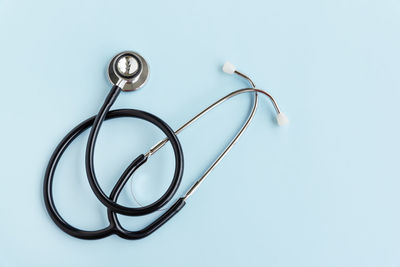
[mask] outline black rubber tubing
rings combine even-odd
[[[173,130],[163,121],[159,118],[149,113],[143,111],[132,109],[121,109],[109,111],[112,105],[115,101],[121,90],[118,86],[114,86],[111,90],[106,99],[98,114],[82,122],[69,132],[62,140],[56,148],[51,157],[45,173],[43,189],[45,206],[50,216],[59,228],[68,234],[81,239],[97,239],[106,237],[112,234],[116,234],[121,237],[127,239],[139,239],[147,236],[155,231],[177,213],[186,204],[183,198],[178,199],[171,207],[158,218],[143,229],[136,231],[129,231],[123,228],[118,220],[117,213],[132,216],[139,216],[151,213],[161,208],[170,201],[175,194],[180,184],[183,173],[183,152],[179,141]],[[165,133],[173,148],[175,157],[175,169],[174,176],[170,185],[165,193],[157,200],[148,206],[136,208],[127,207],[117,204],[118,197],[127,182],[132,175],[148,159],[143,155],[139,155],[127,168],[116,183],[109,197],[107,197],[100,187],[97,181],[94,170],[93,157],[97,136],[103,121],[120,117],[131,117],[143,119],[155,125]],[[81,230],[70,225],[63,219],[57,210],[53,198],[52,185],[56,167],[62,155],[73,140],[91,126],[92,126],[88,139],[85,162],[88,179],[92,190],[96,196],[108,209],[108,214],[109,226],[101,230],[91,231]]]

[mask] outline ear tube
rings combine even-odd
[[[265,91],[258,89],[256,89],[254,84],[249,77],[238,71],[237,70],[235,66],[231,63],[230,62],[226,62],[223,66],[222,68],[223,72],[227,73],[228,74],[236,74],[248,80],[252,84],[253,88],[244,89],[233,92],[233,93],[237,92],[237,94],[239,94],[244,92],[255,91],[263,94],[267,96],[271,101],[276,111],[276,120],[279,126],[283,126],[289,124],[289,120],[287,116],[281,111],[276,101],[270,94]],[[232,95],[232,96],[236,95],[236,94]]]
[[[268,97],[272,103],[276,112],[276,118],[278,125],[282,126],[289,123],[288,119],[284,113],[280,109],[276,101],[270,94],[263,90],[257,89],[252,79],[243,73],[237,70],[235,66],[231,63],[227,62],[223,66],[222,70],[226,73],[231,74],[235,74],[247,80],[252,87],[253,88],[247,88],[236,90],[221,98],[203,110],[188,121],[175,131],[175,134],[178,134],[209,111],[213,109],[227,100],[237,95],[244,93],[254,93],[254,99],[253,106],[247,119],[244,123],[241,128],[230,142],[210,166],[202,175],[190,188],[182,198],[186,200],[195,192],[200,185],[211,172],[220,162],[242,135],[249,125],[254,117],[256,111],[258,100],[258,92]],[[170,140],[166,139],[160,141],[151,148],[144,156],[149,157],[155,153],[165,145]],[[142,206],[136,199],[133,193],[132,186],[133,188],[133,179],[131,179],[131,194],[139,206]]]

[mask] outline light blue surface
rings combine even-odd
[[[400,266],[400,172],[399,168],[400,150],[400,2],[396,0],[288,1],[9,1],[0,0],[1,148],[0,266],[326,266]],[[290,127],[280,128],[273,123],[271,105],[262,99],[253,124],[232,151],[193,196],[181,212],[153,235],[140,241],[127,241],[114,236],[96,241],[86,241],[73,238],[60,231],[46,213],[42,196],[42,184],[45,167],[54,148],[70,128],[97,112],[110,87],[105,75],[106,65],[113,54],[126,49],[138,51],[147,59],[151,69],[151,77],[142,91],[121,94],[114,108],[128,107],[146,110],[160,116],[175,129],[205,107],[232,90],[247,86],[244,82],[219,71],[223,62],[229,60],[254,79],[257,85],[274,95],[291,121]],[[177,195],[182,195],[207,167],[239,127],[249,111],[251,95],[242,95],[224,105],[179,135],[185,154],[184,180]],[[60,163],[55,180],[56,203],[62,215],[77,228],[94,229],[107,225],[105,210],[91,193],[84,171],[85,135],[76,141]],[[104,190],[108,192],[131,159],[144,152],[163,136],[150,125],[136,120],[123,119],[105,124],[100,136],[96,154],[96,170]],[[165,148],[135,175],[137,198],[147,203],[155,199],[167,186],[173,170],[170,148]],[[129,218],[121,216],[124,226],[137,230],[155,217]],[[128,191],[123,194],[122,204],[134,205]]]

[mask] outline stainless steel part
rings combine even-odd
[[[118,59],[116,63],[116,67],[118,72],[125,76],[133,76],[139,69],[139,63],[136,58],[131,55],[127,54],[129,55],[123,55],[122,57]]]
[[[133,91],[137,90],[143,86],[147,80],[149,75],[149,68],[147,63],[145,59],[137,53],[132,51],[125,51],[120,53],[113,57],[109,64],[108,69],[108,77],[111,83],[115,85],[121,80],[126,80],[125,84],[120,88],[124,91]]]
[[[240,94],[239,89],[225,96],[206,108],[188,121],[177,130],[174,133],[178,134],[194,122],[196,121],[208,112],[214,108],[228,99],[238,94]],[[258,98],[257,92],[255,92],[255,95],[252,109],[246,121],[243,125],[241,129],[236,136],[232,139],[231,143],[239,138],[242,132],[246,129],[248,125],[251,121],[257,108]],[[152,147],[144,156],[150,156],[156,152],[168,142],[168,138],[165,138]],[[235,75],[236,74],[246,79],[250,83],[253,88],[245,88],[250,90],[255,89],[255,85],[249,77],[238,71],[235,71]],[[230,149],[230,145],[228,145],[225,150]],[[241,89],[242,91],[246,89]]]
[[[279,107],[274,99],[271,95],[264,91],[253,87],[254,88],[246,88],[235,91],[222,98],[206,109],[205,112],[213,108],[228,99],[239,94],[249,92],[255,92],[255,101],[251,112],[248,119],[238,133],[232,140],[230,143],[214,162],[207,170],[192,186],[187,192],[184,197],[185,200],[191,196],[197,189],[204,180],[230,150],[247,128],[254,117],[257,105],[258,96],[257,93],[261,93],[265,95],[270,99],[273,104],[277,114],[280,113]]]
[[[185,196],[185,200],[192,193],[193,193],[200,184],[219,163],[222,159],[230,150],[250,124],[255,114],[257,108],[258,102],[258,96],[256,90],[254,94],[253,104],[250,112],[245,122],[234,138],[233,138],[228,146],[224,150],[195,184],[191,188]],[[233,93],[238,92],[236,91],[222,98],[205,109],[199,113],[175,131],[175,134],[178,134],[194,122],[211,110],[226,100],[234,96]],[[165,138],[152,147],[144,156],[148,157],[154,154],[168,142],[168,138]],[[235,74],[247,80],[254,89],[256,87],[253,81],[246,75],[238,71],[235,71]],[[136,203],[140,206],[144,206],[137,200],[133,191],[133,179],[131,179],[131,194]],[[163,208],[159,210],[164,210]]]
[[[184,196],[185,200],[191,196],[205,179],[231,149],[248,127],[254,117],[258,104],[258,93],[263,94],[269,98],[272,103],[277,114],[280,114],[280,109],[277,103],[273,97],[268,93],[262,90],[257,89],[253,81],[246,75],[238,71],[233,72],[248,81],[253,88],[247,88],[236,90],[225,96],[220,99],[206,108],[191,119],[174,132],[178,134],[209,111],[221,104],[227,100],[235,96],[243,93],[254,92],[254,99],[252,108],[247,119],[241,128],[235,136],[227,146],[217,158],[211,165],[203,174],[190,188]],[[165,138],[152,147],[144,156],[149,157],[155,153],[161,148],[169,141]],[[137,200],[134,195],[132,190],[132,194],[136,202],[141,205]],[[132,183],[131,185],[131,191],[132,189]]]

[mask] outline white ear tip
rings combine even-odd
[[[236,69],[236,68],[232,63],[228,62],[226,62],[223,66],[222,70],[226,73],[230,74],[234,74],[234,73]]]
[[[289,119],[288,118],[284,113],[280,112],[281,113],[278,113],[276,117],[278,125],[280,126],[287,125],[289,123]]]

